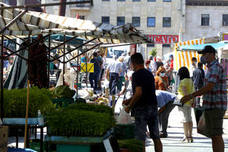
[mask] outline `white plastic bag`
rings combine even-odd
[[[120,112],[119,117],[117,119],[117,124],[131,124],[132,123],[131,116],[130,117],[129,113],[125,112],[124,108],[122,108]]]

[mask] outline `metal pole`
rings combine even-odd
[[[78,91],[79,87],[78,89],[79,85],[79,76],[80,68],[78,70],[78,65],[80,67],[79,64],[79,57],[81,56],[77,57],[77,79],[76,86],[77,84],[76,91],[76,96],[78,99]],[[78,49],[77,54],[79,54],[79,50]]]
[[[27,10],[24,10],[18,15],[10,22],[0,31],[0,35],[1,34],[8,28],[13,24],[27,12]]]
[[[66,9],[66,5],[63,3],[66,3],[66,0],[61,0],[59,1],[63,4],[59,6],[59,16],[65,16]]]
[[[26,109],[25,124],[24,140],[24,148],[28,147],[27,146],[27,138],[28,134],[27,136],[28,130],[27,132],[28,128],[28,116],[29,102],[29,87],[30,83],[29,78],[29,69],[30,59],[27,60],[27,66],[28,64],[27,69],[27,98]],[[30,41],[30,35],[28,36],[29,38]],[[28,49],[29,51],[29,48]],[[29,54],[28,55],[29,57]]]
[[[51,37],[49,32],[48,43],[48,60],[49,58],[48,65],[48,82],[50,88],[50,61],[49,63],[50,59],[50,55],[51,41]]]
[[[4,41],[4,37],[2,34],[1,41],[1,77],[0,75],[1,79],[0,82],[1,80],[1,119],[3,123],[4,113],[4,107],[3,109],[4,102],[3,99],[4,101],[3,92],[3,68],[4,64],[3,66],[4,63],[3,58],[4,60],[3,55],[4,48],[3,50]]]
[[[64,42],[63,49],[63,55],[64,53],[63,60],[63,86],[65,83],[65,78],[64,80],[65,70],[65,58],[66,54],[65,53],[65,44]],[[64,33],[64,41],[66,41],[66,38]]]

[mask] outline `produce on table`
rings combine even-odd
[[[95,136],[103,136],[106,132],[108,130],[114,126],[115,124],[115,120],[113,114],[113,112],[111,108],[103,105],[81,104],[72,104],[67,107],[57,109],[49,114],[47,117],[48,135],[55,136],[90,136],[88,137]]]
[[[24,89],[20,89],[4,90],[4,117],[13,118],[24,118],[25,116],[26,111],[27,95],[27,88],[22,88]],[[51,94],[49,90],[42,88],[44,89],[40,89],[37,87],[31,87],[29,91],[29,105],[28,116],[31,117],[37,117],[37,113],[39,109],[43,115],[55,109],[55,105],[52,103],[51,98]]]
[[[118,140],[118,142],[120,149],[122,148],[130,150],[128,151],[130,152],[142,152],[144,148],[143,142],[139,140],[133,139],[128,139],[126,140]]]
[[[53,92],[53,96],[57,98],[72,98],[74,96],[75,92],[75,91],[70,89],[69,86],[63,85],[56,87]]]

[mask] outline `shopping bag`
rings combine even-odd
[[[120,112],[119,117],[117,119],[117,124],[131,124],[132,123],[131,116],[130,117],[129,113],[127,113],[124,109],[123,107]]]
[[[200,118],[197,128],[197,131],[198,133],[208,137],[208,133],[206,129],[206,124],[204,112],[203,113]]]

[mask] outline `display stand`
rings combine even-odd
[[[43,131],[44,125],[41,120],[42,119],[44,118],[28,118],[28,122],[27,124],[28,128],[27,131],[26,144],[27,142],[26,148],[29,148],[29,141],[30,137],[29,130],[33,128],[37,129],[38,127],[40,130],[40,152],[43,152]],[[18,148],[18,129],[23,128],[24,128],[25,124],[25,118],[3,118],[3,125],[10,126],[8,127],[12,128],[16,130],[16,148]],[[36,138],[36,133],[35,136]]]

